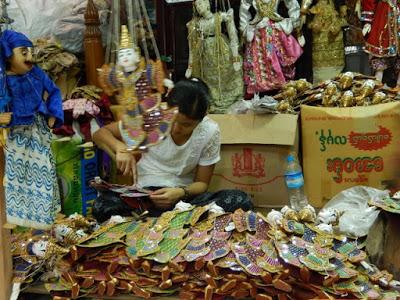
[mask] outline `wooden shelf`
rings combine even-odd
[[[6,223],[5,202],[3,181],[4,173],[4,155],[3,151],[0,151],[0,181],[1,179],[0,188],[0,299],[9,299],[11,290],[12,272],[13,272],[12,265],[12,258],[10,248],[10,230],[3,227]]]

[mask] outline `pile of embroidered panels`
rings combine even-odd
[[[369,204],[373,206],[379,207],[381,209],[392,213],[399,214],[400,214],[400,203],[399,199],[400,195],[398,192],[395,198],[388,197],[384,198],[376,198],[370,199]]]
[[[399,89],[392,89],[385,86],[373,77],[366,76],[358,73],[347,72],[337,76],[331,80],[327,80],[316,86],[312,86],[312,84],[303,79],[288,82],[273,98],[278,102],[276,107],[276,111],[288,113],[295,113],[299,111],[302,104],[329,107],[343,107],[366,106],[390,102],[400,100],[400,93]]]
[[[39,39],[35,41],[34,58],[35,62],[50,76],[53,81],[57,81],[57,79],[67,72],[71,72],[75,74],[79,71],[78,65],[79,63],[77,58],[75,55],[64,50],[57,44],[45,39]]]
[[[46,287],[56,299],[73,299],[84,296],[100,297],[124,294],[146,298],[159,295],[177,294],[182,299],[216,299],[231,296],[236,298],[277,299],[334,299],[344,297],[348,299],[396,299],[400,294],[395,290],[398,286],[392,275],[365,262],[366,256],[361,244],[354,240],[321,232],[311,223],[306,224],[284,219],[279,226],[272,226],[262,214],[238,210],[232,214],[214,215],[199,206],[190,210],[165,212],[160,218],[147,218],[139,221],[123,219],[118,223],[108,223],[89,235],[70,231],[71,221],[67,225],[58,223],[57,233],[65,236],[65,241],[73,245],[67,254],[63,251],[53,251],[53,255],[61,255],[56,265],[62,276],[56,283],[47,283]]]

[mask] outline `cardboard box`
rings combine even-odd
[[[81,213],[86,216],[91,216],[92,212],[93,203],[97,197],[97,190],[90,186],[90,181],[94,179],[97,176],[99,176],[98,159],[98,152],[96,147],[88,147],[86,148],[81,148],[81,160],[80,158],[81,166],[80,170],[81,172]]]
[[[328,108],[305,106],[301,108],[303,155],[303,166],[305,178],[305,188],[311,204],[319,208],[324,206],[327,201],[341,191],[356,185],[364,185],[384,189],[400,175],[399,161],[400,157],[400,102],[391,103],[362,107],[340,108]]]
[[[298,117],[294,115],[258,115],[248,114],[244,115],[208,115],[219,124],[221,131],[221,160],[216,166],[210,186],[211,192],[223,189],[240,189],[250,194],[254,201],[255,206],[267,208],[282,207],[288,203],[288,196],[284,178],[287,156],[290,151],[298,148]]]
[[[96,190],[89,186],[89,182],[95,177],[98,176],[98,160],[97,149],[93,147],[87,148],[77,147],[82,143],[72,140],[63,142],[55,141],[52,144],[52,148],[56,162],[56,170],[59,183],[62,202],[62,212],[66,215],[70,215],[76,212],[86,216],[90,216],[93,203],[97,196]]]

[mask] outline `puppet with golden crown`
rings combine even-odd
[[[99,71],[99,78],[103,89],[109,96],[116,94],[118,105],[118,111],[115,117],[121,120],[122,107],[126,107],[128,105],[136,105],[139,97],[152,94],[152,87],[159,88],[159,92],[163,92],[163,87],[156,86],[157,79],[155,77],[155,72],[162,72],[162,70],[157,70],[153,64],[149,64],[152,69],[150,79],[146,72],[146,65],[145,61],[140,55],[140,50],[132,41],[127,28],[124,24],[121,29],[121,36],[116,65],[104,65]]]
[[[99,81],[106,93],[111,96],[115,94],[117,99],[118,104],[111,108],[116,119],[121,121],[121,134],[126,144],[128,150],[143,149],[162,140],[168,134],[175,110],[160,110],[161,95],[164,91],[164,86],[169,86],[169,81],[165,79],[163,67],[160,61],[146,61],[140,55],[140,50],[133,42],[129,34],[127,26],[123,25],[121,28],[121,33],[120,44],[116,64],[104,65],[99,71]]]

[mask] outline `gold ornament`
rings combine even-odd
[[[86,236],[81,236],[77,234],[74,230],[70,230],[65,236],[65,242],[70,245],[77,244]]]
[[[290,220],[299,221],[299,217],[297,212],[294,210],[290,208],[286,209],[283,213],[285,219]]]
[[[327,86],[324,92],[322,100],[322,105],[326,107],[330,107],[335,106],[335,105],[337,101],[340,96],[340,94],[338,91],[338,89],[335,83],[331,82],[327,85]]]
[[[120,45],[120,49],[130,49],[134,48],[134,44],[129,33],[128,29],[126,25],[122,25],[121,28]]]
[[[278,22],[283,20],[284,19],[275,12],[276,8],[276,0],[267,1],[263,0],[256,0],[256,8],[258,12],[258,13],[262,18],[266,17],[274,22]]]
[[[295,81],[295,86],[298,92],[301,93],[305,92],[307,90],[312,88],[312,84],[307,81],[308,80],[302,79],[298,79],[300,80]]]
[[[280,112],[285,112],[289,111],[290,107],[291,109],[290,103],[286,100],[284,100],[280,102],[279,103],[277,107],[277,110]]]
[[[366,104],[367,102],[367,97],[369,97],[374,91],[376,85],[374,80],[366,80],[363,84],[359,92],[360,94],[360,95],[354,98],[358,106],[362,106]]]
[[[354,97],[353,92],[349,91],[346,91],[343,95],[341,99],[340,98],[340,103],[342,107],[349,107],[353,106],[354,101]]]
[[[345,90],[351,87],[353,83],[354,74],[351,72],[347,72],[343,74],[340,77],[339,81],[341,89]]]
[[[333,95],[338,92],[338,90],[336,84],[332,82],[330,82],[326,88],[325,93],[325,94],[329,95]]]
[[[297,95],[297,91],[295,86],[293,82],[293,85],[291,84],[286,85],[283,89],[283,91],[274,97],[277,100],[288,100],[289,102],[293,100]]]
[[[120,44],[119,49],[134,49],[137,54],[141,56],[141,52],[139,48],[132,39],[130,34],[129,33],[128,28],[126,25],[122,25],[121,28]]]
[[[308,207],[304,207],[306,208],[301,209],[299,213],[299,217],[301,221],[309,223],[315,222],[316,216],[314,211]]]
[[[387,97],[385,93],[381,92],[377,92],[373,95],[372,100],[372,104],[379,104],[384,102],[384,99],[385,101]]]
[[[55,255],[59,256],[63,256],[69,253],[69,250],[64,248],[60,246],[54,242],[50,240],[49,239],[47,246],[44,258],[46,260],[50,258],[55,256]]]

